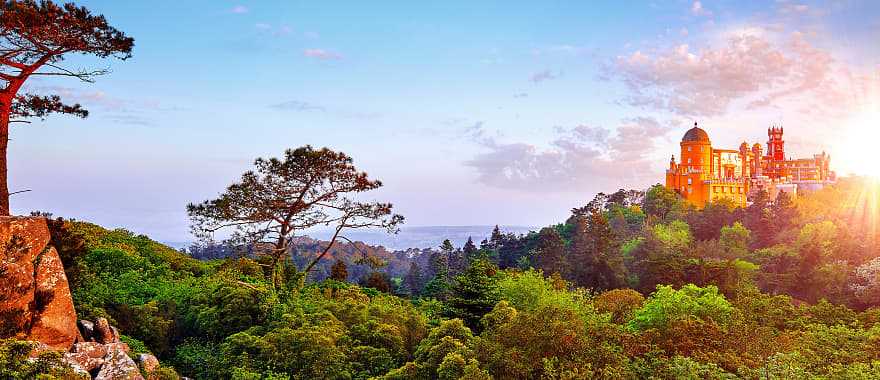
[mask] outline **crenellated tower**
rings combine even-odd
[[[771,126],[773,127],[768,128],[767,156],[773,161],[785,161],[783,133],[783,127]]]

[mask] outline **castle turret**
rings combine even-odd
[[[698,127],[695,121],[694,127],[686,132],[680,144],[681,148],[681,165],[687,168],[689,172],[700,173],[699,179],[711,179],[712,152],[711,143],[707,133]]]
[[[784,161],[785,159],[783,133],[784,129],[781,127],[778,128],[774,126],[768,129],[768,141],[767,146],[768,150],[767,154],[771,161]]]

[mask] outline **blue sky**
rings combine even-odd
[[[764,142],[769,124],[783,123],[792,156],[828,150],[838,171],[862,171],[852,136],[873,132],[880,79],[880,6],[875,2],[605,2],[371,2],[81,1],[136,40],[134,57],[124,63],[75,58],[67,62],[76,67],[110,66],[113,72],[91,85],[70,80],[31,80],[31,91],[60,94],[91,109],[91,116],[84,120],[59,117],[14,128],[10,151],[11,190],[33,189],[12,199],[14,213],[42,210],[115,227],[123,227],[167,241],[189,240],[185,204],[213,197],[248,168],[255,157],[278,156],[284,149],[309,144],[343,151],[353,156],[357,165],[386,184],[374,197],[394,203],[411,225],[463,225],[486,224],[542,225],[563,220],[570,209],[586,203],[597,192],[626,187],[644,188],[663,179],[662,172],[682,133],[697,119],[718,146],[737,147],[740,141]]]

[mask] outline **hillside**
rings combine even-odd
[[[420,284],[407,275],[388,286],[375,281],[362,286],[330,279],[304,282],[292,266],[284,275],[284,287],[274,292],[259,259],[236,258],[199,261],[143,236],[81,222],[64,222],[52,238],[63,261],[79,319],[105,318],[119,328],[123,342],[156,354],[165,368],[193,378],[383,378],[387,379],[592,378],[767,378],[877,378],[880,371],[880,309],[877,304],[877,272],[870,272],[875,259],[872,238],[839,240],[841,236],[870,236],[873,226],[854,223],[854,204],[827,203],[828,197],[844,197],[862,184],[852,182],[798,199],[788,207],[777,203],[761,211],[780,214],[793,210],[789,227],[769,235],[748,233],[750,209],[689,209],[653,187],[638,204],[616,204],[603,194],[564,223],[527,235],[497,234],[480,247],[441,247],[421,255]],[[324,265],[374,247],[356,244],[335,249]],[[600,247],[602,233],[621,244],[611,254]],[[5,341],[0,364],[14,361],[11,341]],[[375,249],[368,253],[383,261],[396,261],[390,252]],[[828,271],[850,267],[848,276],[828,277]],[[297,247],[320,246],[320,242],[302,238]],[[578,244],[585,244],[594,255],[578,256]],[[382,274],[392,266],[370,268]],[[829,285],[817,288],[817,278]],[[782,282],[789,275],[798,282]],[[849,286],[828,282],[835,278]]]

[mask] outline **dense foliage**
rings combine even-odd
[[[643,194],[631,191],[599,196],[583,208],[575,209],[567,221],[524,236],[507,235],[498,230],[486,241],[457,248],[448,242],[421,255],[398,257],[395,271],[373,262],[361,276],[352,276],[351,269],[360,265],[342,251],[328,261],[327,278],[302,285],[291,276],[282,296],[272,290],[272,272],[258,259],[243,257],[201,261],[124,230],[109,231],[85,222],[57,222],[56,240],[71,282],[78,313],[85,318],[108,317],[133,344],[141,343],[180,374],[196,378],[245,379],[342,379],[680,378],[880,378],[880,312],[877,286],[880,282],[873,226],[859,221],[858,205],[844,202],[864,184],[846,181],[834,187],[794,199],[761,200],[743,210],[719,204],[696,210],[658,186]]]

